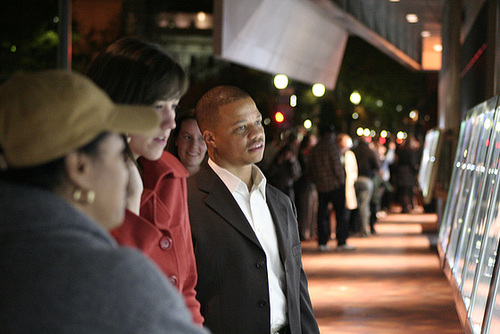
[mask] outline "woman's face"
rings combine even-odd
[[[187,119],[181,123],[180,127],[179,135],[176,141],[178,155],[180,160],[185,167],[198,167],[202,162],[206,154],[207,150],[206,144],[197,123],[195,119]]]
[[[117,227],[122,224],[126,207],[127,195],[127,187],[129,179],[129,171],[126,163],[125,144],[123,137],[113,133],[108,136],[100,143],[97,155],[90,158],[88,179],[89,181],[89,188],[95,192],[95,200],[86,207],[88,214],[104,227],[108,229],[112,229]]]
[[[179,102],[179,99],[171,99],[169,100],[160,100],[154,103],[154,107],[160,116],[161,120],[160,127],[155,135],[151,136],[147,136],[131,135],[129,145],[136,158],[141,156],[149,160],[158,160],[161,156],[166,145],[171,132],[175,127],[175,111]]]

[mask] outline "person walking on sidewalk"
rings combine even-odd
[[[330,238],[331,231],[330,226],[330,211],[328,205],[332,204],[336,214],[336,228],[337,250],[352,250],[355,248],[346,244],[349,233],[349,226],[346,218],[345,197],[345,173],[338,147],[336,143],[335,128],[333,125],[325,124],[320,127],[320,139],[315,147],[311,151],[308,158],[307,173],[317,188],[319,201],[318,210],[318,247],[320,251],[325,251],[329,250],[328,242]]]

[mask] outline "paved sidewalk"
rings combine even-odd
[[[390,214],[378,221],[376,226],[377,234],[368,238],[349,238],[348,243],[357,249],[349,252],[318,252],[316,241],[303,241],[303,264],[309,279],[309,287],[313,306],[322,334],[339,333],[463,333],[455,308],[450,285],[441,270],[438,256],[430,241],[429,235],[422,232],[435,230],[437,218],[434,214]],[[331,241],[331,246],[335,247],[335,241]]]

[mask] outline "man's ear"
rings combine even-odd
[[[71,152],[65,156],[66,173],[70,182],[77,188],[79,188],[87,190],[92,188],[91,171],[91,158],[87,155],[79,152]]]
[[[212,148],[216,148],[216,145],[213,134],[209,131],[207,130],[203,132],[203,137],[207,145],[207,147]]]

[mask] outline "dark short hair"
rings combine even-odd
[[[195,111],[197,121],[202,132],[215,125],[218,121],[220,107],[230,103],[238,101],[243,99],[250,98],[249,94],[240,88],[233,86],[218,86],[213,88],[204,94],[198,102]]]
[[[90,78],[100,87],[105,90],[115,103],[152,105],[157,100],[165,100],[179,98],[186,92],[188,84],[186,74],[180,65],[164,50],[158,45],[145,42],[135,38],[124,38],[115,42],[97,56],[92,62],[87,70],[86,75]]]
[[[40,165],[20,168],[8,168],[5,170],[0,172],[0,179],[11,182],[40,188],[52,191],[62,184],[65,177],[65,157],[62,157],[55,160]],[[108,132],[103,132],[90,142],[77,150],[88,155],[97,157],[99,154],[99,147],[102,141],[111,134]]]

